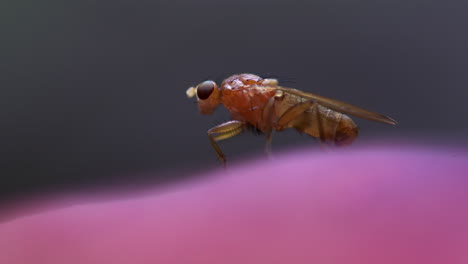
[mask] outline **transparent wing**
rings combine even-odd
[[[310,93],[300,91],[295,89],[282,87],[278,86],[277,88],[286,93],[288,93],[307,99],[314,101],[323,106],[331,109],[338,112],[351,115],[365,119],[389,124],[394,125],[398,122],[391,118],[359,107],[337,100],[325,97]]]

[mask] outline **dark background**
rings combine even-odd
[[[201,0],[193,1],[151,0],[35,1],[3,1],[0,5],[1,34],[0,45],[0,141],[1,152],[0,187],[0,203],[55,192],[87,190],[92,187],[119,186],[144,184],[152,186],[167,178],[176,178],[189,172],[220,167],[206,136],[206,130],[217,123],[228,119],[227,111],[219,110],[215,116],[199,116],[194,100],[187,99],[185,93],[188,87],[207,79],[219,81],[234,73],[249,72],[268,77],[277,77],[283,85],[343,100],[391,116],[400,122],[396,127],[355,119],[362,130],[357,144],[382,138],[424,142],[453,140],[462,142],[467,132],[468,67],[467,1],[390,0],[376,1],[315,0],[311,1],[246,0],[230,1]],[[264,139],[247,134],[221,143],[224,151],[235,160],[260,155],[263,151]],[[317,142],[292,131],[275,134],[273,149],[275,153],[287,148],[303,146],[316,148]]]

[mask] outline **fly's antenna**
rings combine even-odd
[[[187,89],[186,94],[188,98],[191,98],[195,96],[196,94],[196,89],[195,87],[191,87]]]

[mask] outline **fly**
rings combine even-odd
[[[190,87],[186,92],[188,97],[197,97],[199,113],[204,114],[211,114],[220,103],[230,112],[232,120],[221,124],[208,130],[208,137],[220,161],[225,165],[226,159],[217,142],[226,139],[236,136],[247,128],[251,126],[265,134],[267,139],[266,148],[268,153],[274,131],[280,131],[291,128],[319,139],[323,143],[341,146],[352,144],[358,134],[358,128],[349,115],[392,125],[398,124],[394,119],[344,102],[314,94],[290,88],[279,86],[277,79],[264,79],[256,75],[243,73],[231,76],[223,81],[219,87],[214,81],[208,80],[203,82],[194,87]]]

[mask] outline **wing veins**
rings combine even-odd
[[[397,121],[391,118],[359,107],[337,100],[306,92],[303,92],[295,89],[282,87],[278,87],[278,89],[290,94],[314,101],[323,106],[344,114],[348,114],[365,119],[394,125],[397,124]]]

